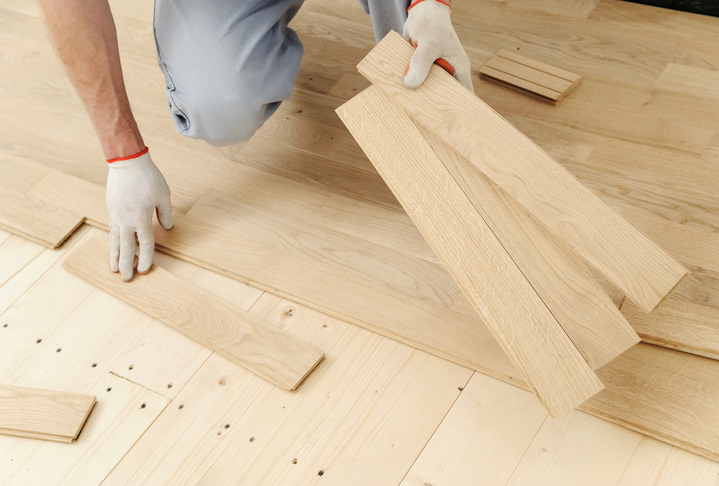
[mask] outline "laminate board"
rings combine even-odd
[[[535,220],[517,203],[491,182],[477,169],[427,130],[418,125],[417,130],[427,141],[437,156],[486,222],[526,278],[592,368],[597,369],[638,342],[639,338],[578,256]]]
[[[295,390],[323,359],[323,355],[304,343],[282,332],[269,328],[258,319],[237,308],[158,268],[131,284],[123,283],[105,267],[106,244],[103,238],[95,237],[73,252],[64,262],[64,267],[161,321],[206,346],[241,364],[276,385],[289,390]]]
[[[0,192],[0,228],[50,248],[58,248],[83,222],[83,218],[74,215],[58,207],[14,190],[6,189]]]
[[[636,210],[620,209],[619,212],[642,231],[649,236],[673,256],[684,264],[694,265],[710,271],[719,272],[719,227],[712,232],[708,226],[696,227],[692,226],[691,220],[684,223],[668,220],[646,212],[639,214]]]
[[[459,292],[459,288],[441,265],[407,255],[400,251],[395,251],[345,232],[338,232],[327,226],[319,227],[310,220],[304,220],[298,217],[288,218],[281,214],[266,210],[257,204],[247,203],[217,192],[211,192],[202,197],[188,213],[186,219],[203,222],[226,230],[237,236],[271,249],[276,249],[289,254],[305,257],[361,277],[380,286],[386,286],[413,299],[433,302],[440,306],[450,305]]]
[[[714,70],[675,63],[669,63],[657,80],[655,84],[655,88],[661,90],[675,91],[682,93],[690,93],[711,100],[719,100],[719,70]]]
[[[605,385],[605,389],[583,404],[579,409],[602,418],[715,461],[719,460],[719,437],[716,432],[719,428],[719,386],[715,383],[719,378],[719,361],[647,344],[641,342],[596,372]]]
[[[407,63],[413,52],[412,46],[398,35],[388,35],[358,66],[359,71],[407,110],[409,114],[478,167],[481,171],[597,269],[640,306],[649,311],[671,290],[686,273],[685,269],[628,223],[534,144],[478,98],[467,91],[450,76],[433,69],[424,84],[417,90],[407,90],[396,75]]]
[[[339,115],[455,280],[513,363],[520,371],[549,413],[554,416],[566,413],[602,389],[602,385],[579,351],[537,294],[484,220],[429,145],[417,131],[411,119],[378,88],[370,87],[338,109]]]
[[[554,103],[561,101],[573,89],[581,82],[581,76],[569,72],[503,49],[496,54],[480,68],[480,74],[500,82],[505,83],[537,95]]]
[[[213,355],[165,411],[105,480],[105,484],[192,482],[199,484],[233,484],[240,478],[247,484],[308,484],[314,480],[346,485],[379,484],[397,484],[469,379],[471,371],[275,296],[265,293],[250,311],[270,324],[298,335],[311,336],[310,343],[325,350],[331,366],[322,367],[309,378],[300,393],[292,394],[271,386],[219,355]]]
[[[626,302],[621,311],[640,336],[643,342],[649,343],[719,360],[719,309],[686,301],[678,297],[672,296],[663,301],[652,313],[646,313],[630,302]]]
[[[96,402],[96,396],[68,393],[59,391],[4,385],[0,385],[0,434],[13,435],[21,437],[28,433],[34,436],[41,436],[46,439],[70,442],[77,439],[80,432]]]

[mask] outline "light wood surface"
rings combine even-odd
[[[573,89],[581,82],[581,76],[503,49],[498,52],[479,69],[481,75],[509,85],[539,96],[554,103],[561,101]]]
[[[678,297],[671,296],[664,301],[651,313],[647,314],[631,302],[625,302],[621,311],[641,337],[642,341],[679,350],[690,353],[715,359],[719,359],[719,309],[686,301]]]
[[[487,224],[427,142],[416,129],[411,119],[378,88],[370,87],[340,107],[337,112],[448,270],[508,356],[529,383],[531,388],[551,415],[558,416],[566,413],[602,389],[602,385],[579,351],[535,291]]]
[[[306,430],[294,419],[297,401],[262,402],[262,390],[286,393],[215,355],[203,389],[194,378],[213,352],[65,271],[56,263],[61,252],[24,250],[15,242],[9,278],[0,289],[0,383],[94,394],[102,398],[77,443],[65,444],[0,436],[0,484],[99,484],[124,456],[143,457],[137,477],[171,481],[220,454],[231,437],[241,457],[228,452],[218,466],[240,461],[257,484],[288,476],[310,484],[332,483],[334,466],[317,475],[332,453],[344,484],[398,484],[457,397],[467,392],[439,386],[456,382],[451,367],[434,379],[395,359],[396,348],[374,348],[387,340],[368,338],[341,360],[359,334],[347,334],[335,348],[324,347],[325,331],[338,328],[335,320],[315,322],[317,348],[333,351],[318,373],[338,373],[308,400],[309,406],[340,399],[357,433],[338,428],[340,412]],[[472,63],[475,87],[480,97],[692,272],[674,292],[687,302],[719,308],[719,275],[712,240],[719,229],[719,137],[719,102],[710,96],[712,73],[719,69],[718,19],[618,1],[556,0],[498,2],[479,0],[453,4],[453,22]],[[248,144],[221,149],[178,135],[168,114],[163,78],[157,66],[152,26],[153,2],[113,1],[125,77],[135,115],[156,162],[172,187],[175,212],[180,217],[211,190],[304,223],[310,212],[315,223],[404,253],[439,262],[333,111],[369,84],[354,66],[375,44],[370,22],[354,0],[307,0],[292,23],[306,47],[294,93]],[[90,123],[49,43],[35,2],[6,0],[0,8],[0,70],[2,159],[33,161],[32,177],[17,179],[36,184],[50,167],[70,176],[70,195],[86,181],[98,197],[85,200],[83,212],[104,213],[105,164]],[[479,341],[478,320],[462,313],[463,306],[445,308],[377,287],[343,270],[295,255],[279,253],[256,286],[298,300],[280,301],[270,314],[257,316],[302,338],[315,334],[288,324],[312,307],[423,348],[511,383],[521,380],[487,330]],[[676,359],[670,351],[658,373],[653,402],[668,402],[677,416],[668,418],[628,396],[649,417],[635,428],[663,422],[664,433],[677,434],[685,427],[686,410],[698,405],[699,439],[716,427],[702,403],[716,403],[710,378],[718,374],[710,359]],[[479,77],[477,69],[501,48],[582,74],[582,84],[556,107]],[[715,485],[717,463],[645,436],[632,456],[619,484]],[[240,276],[218,266],[216,274],[156,253],[155,263],[248,311],[262,291],[225,278]],[[493,456],[508,460],[482,461],[481,478],[504,477],[517,453],[501,425],[523,438],[533,434],[535,425],[511,427],[526,413],[542,408],[529,392],[506,421],[491,423],[505,441],[487,440]],[[605,431],[595,448],[578,450],[571,465],[559,460],[536,471],[537,476],[563,478],[563,469],[611,456],[623,435]],[[271,430],[290,428],[295,441],[249,442],[254,426],[238,428],[244,410],[252,408]],[[653,86],[670,63],[697,68],[696,89],[666,89]],[[705,388],[683,397],[666,385],[683,384],[683,368],[699,369],[694,363],[702,363]],[[481,410],[497,410],[515,387],[487,379],[495,385],[482,395]],[[442,442],[449,457],[436,452],[422,460],[438,464],[454,456],[482,457],[482,450]],[[655,384],[651,366],[627,362],[620,375]],[[186,430],[188,436],[172,448],[147,446],[142,436],[175,438]],[[232,236],[220,228],[210,232],[191,220],[200,233],[184,237],[213,240]],[[364,371],[374,377],[370,386],[336,389]],[[239,269],[245,249],[250,261],[257,243],[225,254]],[[571,456],[571,442],[553,441],[554,457]],[[470,435],[461,419],[440,437]],[[152,429],[165,413],[174,415],[160,431]],[[209,408],[196,429],[193,420],[206,402]],[[573,483],[591,483],[590,468]],[[624,456],[605,468],[614,471],[627,461]],[[180,409],[179,397],[201,405]],[[471,476],[471,462],[464,462],[458,472]],[[582,420],[564,430],[586,430]],[[436,370],[439,360],[427,362],[425,371]],[[278,472],[306,467],[292,477]],[[373,396],[383,397],[376,408],[368,404]],[[231,379],[223,389],[217,382],[223,375]],[[301,399],[309,389],[303,386],[293,398]],[[407,389],[415,393],[396,405]],[[253,459],[267,455],[275,464]],[[59,251],[75,244],[76,234]],[[0,271],[10,261],[0,256]],[[49,202],[63,201],[61,192]]]
[[[686,273],[686,269],[628,223],[544,152],[477,97],[470,93],[441,69],[432,69],[425,83],[417,91],[406,88],[396,74],[400,65],[406,66],[414,50],[400,35],[390,33],[358,66],[360,72],[406,109],[408,113],[473,163],[481,171],[525,208],[643,308],[649,312],[672,289]]]
[[[0,385],[0,434],[56,441],[69,443],[76,440],[96,403],[96,397],[50,390]]]
[[[70,254],[65,260],[63,266],[69,270],[155,318],[249,369],[274,384],[288,390],[295,390],[323,359],[323,354],[293,337],[268,327],[258,319],[180,279],[156,267],[144,278],[138,278],[129,284],[121,281],[116,274],[109,272],[103,263],[106,259],[106,240],[98,235]]]
[[[316,371],[295,395],[270,386],[216,354],[207,361],[166,411],[108,477],[104,484],[195,482],[201,484],[228,484],[241,478],[248,484],[303,484],[321,480],[336,485],[397,484],[406,472],[406,466],[419,452],[418,446],[426,441],[471,376],[471,371],[280,298],[266,294],[253,306],[252,313],[273,325],[301,335],[313,336],[311,343],[326,350],[327,364]],[[420,412],[418,402],[426,404]]]
[[[5,189],[0,192],[0,228],[51,248],[58,248],[83,222],[84,218],[76,216],[60,208],[14,190]]]
[[[576,254],[531,217],[522,207],[508,196],[461,156],[424,128],[417,126],[418,130],[429,143],[436,154],[483,218],[553,315],[593,369],[599,368],[638,342],[639,337]]]

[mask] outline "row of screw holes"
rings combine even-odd
[[[145,409],[147,405],[146,403],[142,403],[140,407],[141,409]],[[318,476],[323,476],[325,471],[321,470],[318,472]],[[184,408],[184,404],[180,404],[177,409],[181,410]],[[173,387],[173,383],[168,383],[167,388],[169,389]],[[292,461],[292,464],[297,464],[298,461],[295,457]],[[135,366],[131,364],[128,367],[129,370],[133,370]],[[230,424],[225,424],[224,429],[230,429]],[[249,439],[250,442],[254,442],[256,440],[254,436]],[[91,367],[96,368],[98,363],[92,363]],[[42,342],[41,338],[35,340],[38,344]],[[2,327],[7,328],[9,324],[4,323]],[[113,388],[109,387],[105,391],[110,392]],[[56,352],[61,352],[61,348],[57,348]],[[326,325],[323,327],[327,327]]]

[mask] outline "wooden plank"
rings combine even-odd
[[[220,356],[214,354],[106,479],[106,484],[236,484],[239,477],[246,485],[305,485],[315,481],[346,485],[398,484],[455,400],[472,374],[469,370],[270,294],[264,294],[250,312],[272,325],[297,335],[312,336],[312,344],[325,348],[330,366],[323,366],[310,377],[299,393],[291,394],[270,385]],[[542,410],[532,395],[525,393],[537,409]]]
[[[544,486],[567,485],[600,486],[613,485],[618,482],[642,439],[641,435],[611,423],[578,411],[573,412],[559,420],[549,418],[542,426],[508,481],[506,486]]]
[[[686,301],[678,297],[671,296],[666,299],[651,313],[646,313],[629,301],[624,304],[621,311],[640,336],[643,342],[649,343],[719,360],[719,309]]]
[[[602,418],[715,461],[719,460],[719,379],[719,361],[647,344],[640,343],[596,372],[606,386],[604,390],[583,404],[580,409]]]
[[[84,218],[72,214],[58,207],[17,191],[6,189],[0,192],[0,228],[50,248],[57,248],[83,223]]]
[[[102,373],[91,382],[82,384],[81,388],[102,397],[93,412],[78,441],[69,446],[47,441],[32,441],[4,436],[0,442],[0,451],[3,464],[0,470],[0,481],[4,484],[99,484],[168,405],[169,400],[128,380],[106,373]],[[66,369],[64,375],[81,381],[92,368],[83,366],[82,368]],[[37,367],[43,358],[40,354],[33,362],[26,363]]]
[[[414,50],[400,35],[391,33],[357,66],[361,73],[407,110],[409,114],[465,157],[562,240],[574,249],[642,308],[650,312],[686,273],[686,269],[638,231],[584,186],[572,175],[477,97],[470,93],[441,69],[432,69],[425,83],[417,90],[407,89],[396,74],[405,68]]]
[[[655,84],[656,89],[682,93],[689,93],[693,95],[715,100],[719,100],[719,70],[713,69],[707,69],[674,63],[668,63]]]
[[[474,374],[453,406],[419,456],[400,486],[451,485],[505,485],[547,417],[546,413],[529,393],[480,374]]]
[[[84,216],[89,224],[108,230],[109,224],[109,218],[106,206],[104,202],[105,192],[104,187],[58,171],[53,171],[44,177],[28,191],[28,195],[46,202],[60,204],[63,209],[75,215]]]
[[[644,437],[627,467],[618,486],[628,486],[645,485],[660,486],[715,485],[719,476],[719,463],[704,458],[660,442],[648,437]]]
[[[269,328],[259,319],[220,299],[157,267],[147,275],[127,285],[106,269],[106,240],[98,235],[73,252],[64,262],[64,267],[173,328],[234,361],[276,385],[288,390],[295,390],[323,359],[323,355],[304,343],[280,331]]]
[[[0,385],[0,434],[12,435],[21,437],[42,438],[69,442],[77,438],[96,402],[96,396],[75,394],[49,390],[4,385]]]
[[[485,63],[480,69],[480,74],[491,79],[512,85],[528,92],[539,96],[554,103],[560,102],[568,93],[581,83],[581,76],[503,49]]]
[[[338,114],[460,287],[513,363],[520,371],[547,410],[554,416],[566,413],[602,389],[602,385],[569,337],[557,322],[448,171],[416,129],[411,119],[376,87],[371,87],[337,109]]]
[[[632,328],[575,253],[560,241],[472,165],[423,127],[418,126],[418,131],[429,143],[436,154],[497,237],[542,300],[593,369],[599,368],[638,342],[639,338]]]

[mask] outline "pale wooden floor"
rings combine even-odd
[[[718,464],[580,412],[553,421],[529,393],[260,290],[159,253],[156,263],[317,346],[328,358],[297,393],[284,392],[69,274],[58,265],[63,255],[93,230],[85,228],[59,251],[48,250],[0,231],[0,382],[94,393],[100,401],[79,441],[69,446],[0,436],[0,484],[148,484],[527,485],[689,485],[719,485]],[[454,18],[476,68],[498,48],[520,43],[527,52],[586,76],[577,94],[556,109],[477,80],[477,92],[610,202],[650,230],[657,219],[697,229],[697,240],[719,232],[716,200],[710,193],[719,159],[719,57],[717,20],[610,2],[559,0],[458,3]],[[296,22],[307,52],[294,97],[243,151],[249,166],[381,207],[396,208],[396,204],[333,116],[333,107],[366,85],[352,67],[374,43],[368,21],[352,1],[309,0]],[[90,126],[45,43],[34,4],[9,0],[0,7],[0,60],[15,76],[0,77],[3,137],[0,152],[22,156],[101,184],[105,174]],[[175,135],[163,107],[159,72],[151,79],[144,76],[152,61],[149,2],[113,2],[133,104],[158,161],[168,156],[179,143],[195,156],[203,152],[232,157],[234,149],[211,149]],[[719,306],[716,260],[687,250],[681,242],[670,250],[700,276],[683,294],[704,305]],[[181,171],[169,173],[176,207],[181,212],[190,209],[212,177],[196,181]],[[688,80],[667,67],[669,61],[690,67]],[[68,125],[86,145],[66,145]],[[319,151],[326,162],[318,168],[303,164]],[[669,244],[678,231],[651,235]],[[668,163],[650,167],[641,164],[648,159],[665,159]],[[325,144],[330,137],[342,138],[347,144]],[[270,147],[281,139],[285,153]],[[38,135],[28,144],[28,131]]]

